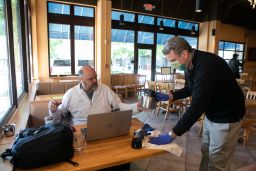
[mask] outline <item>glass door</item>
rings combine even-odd
[[[152,74],[153,74],[152,71],[153,71],[152,68],[152,49],[150,49],[138,48],[138,74],[142,75],[146,75],[147,80],[151,80]]]

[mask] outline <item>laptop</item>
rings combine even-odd
[[[120,111],[104,113],[96,114],[89,115],[87,119],[86,141],[90,141],[103,139],[108,138],[115,137],[123,135],[128,134],[130,129],[131,123],[132,114],[132,110],[127,110],[125,111]]]

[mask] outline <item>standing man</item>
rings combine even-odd
[[[233,57],[228,63],[235,77],[236,78],[240,78],[239,70],[240,69],[238,68],[243,66],[243,63],[240,63],[237,58],[238,58],[239,55],[235,53],[234,55],[233,53]]]
[[[245,112],[245,102],[243,94],[236,81],[227,63],[220,57],[214,54],[193,49],[186,40],[180,37],[175,37],[168,40],[162,52],[167,58],[171,62],[177,61],[181,64],[185,64],[186,68],[185,71],[186,83],[184,88],[168,95],[175,100],[187,97],[192,96],[192,101],[191,105],[183,115],[183,116],[169,133],[164,133],[157,137],[151,140],[151,143],[160,144],[168,143],[175,139],[176,136],[180,136],[184,133],[189,130],[192,125],[198,120],[204,112],[206,116],[204,122],[202,145],[201,147],[202,153],[202,158],[200,166],[200,171],[214,170],[215,171],[228,171],[231,163],[237,141],[242,119]]]

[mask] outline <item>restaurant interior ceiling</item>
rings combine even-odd
[[[112,8],[130,11],[146,13],[147,14],[159,15],[174,18],[187,20],[192,21],[201,22],[215,20],[221,20],[222,23],[235,25],[244,27],[251,30],[256,30],[256,7],[254,10],[248,0],[116,0],[112,0]],[[196,6],[196,1],[198,2],[202,12],[195,12]]]

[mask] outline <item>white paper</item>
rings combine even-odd
[[[179,157],[180,157],[183,151],[183,150],[180,146],[175,143],[173,143],[162,145],[158,145],[152,144],[148,142],[149,138],[150,137],[145,137],[142,144],[142,148],[147,149],[159,149],[164,150],[173,154]]]

